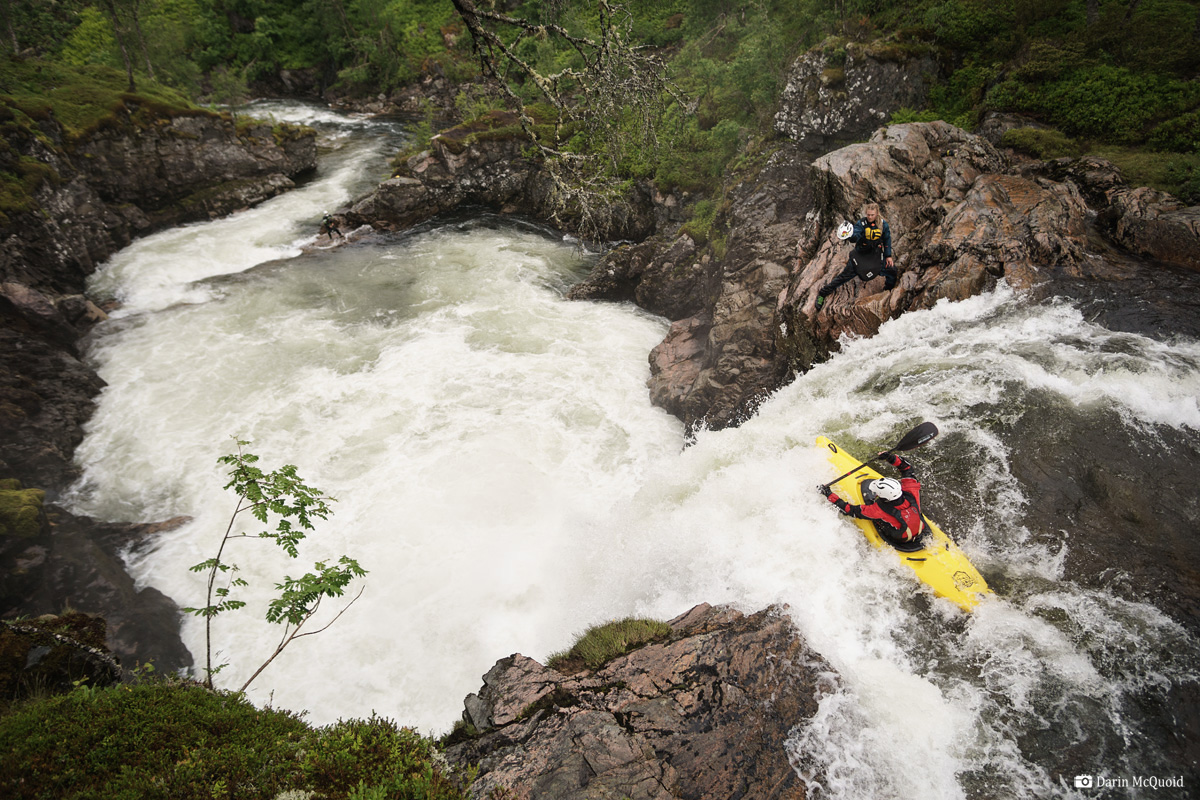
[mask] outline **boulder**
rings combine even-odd
[[[368,225],[379,230],[402,230],[462,206],[479,206],[504,214],[520,214],[551,222],[564,231],[576,232],[590,225],[600,240],[643,240],[666,221],[681,222],[682,205],[674,195],[664,196],[639,183],[633,186],[621,197],[595,205],[585,221],[576,197],[567,198],[564,204],[554,202],[558,178],[533,149],[513,112],[494,111],[476,120],[456,126],[433,136],[428,149],[409,155],[397,168],[394,175],[339,216],[348,229]]]
[[[32,531],[27,525],[7,534],[0,532],[0,617],[9,619],[59,613],[65,607],[105,619],[102,643],[126,668],[153,660],[160,671],[173,671],[192,665],[191,656],[179,638],[178,622],[180,611],[174,602],[154,588],[139,588],[125,571],[122,553],[130,547],[144,546],[156,534],[184,523],[185,517],[153,524],[104,523],[70,513],[58,507],[38,504]],[[28,494],[37,490],[0,490],[0,495]]]
[[[60,616],[49,615],[18,623],[0,621],[0,703],[9,703],[31,697],[42,697],[49,693],[66,693],[79,686],[101,688],[113,685],[120,680],[122,673],[119,663],[105,648],[105,619],[91,615],[71,612]]]
[[[884,39],[868,43],[847,42],[831,39],[798,58],[792,67],[781,96],[780,109],[775,116],[775,129],[807,150],[819,150],[833,144],[867,137],[901,108],[923,108],[930,86],[938,72],[937,64],[928,48]]]
[[[1200,270],[1200,206],[1187,207],[1170,194],[1145,187],[1115,187],[1106,194],[1110,205],[1106,215],[1111,220],[1114,239],[1123,247],[1135,253],[1188,269]]]
[[[1009,172],[1007,159],[984,139],[942,122],[895,125],[877,131],[867,143],[843,148],[813,162],[813,181],[817,188],[816,211],[799,242],[801,257],[778,304],[781,321],[788,329],[787,337],[813,340],[790,343],[792,350],[828,352],[843,334],[872,336],[885,321],[911,309],[930,307],[940,299],[960,300],[993,287],[1001,278],[1018,287],[1031,286],[1046,270],[1079,269],[1083,263],[1088,211],[1084,197],[1073,183],[1056,181],[1035,173]],[[891,291],[884,290],[884,279],[850,282],[829,297],[820,313],[815,313],[815,296],[844,266],[850,249],[832,234],[841,219],[856,218],[867,200],[877,202],[890,225],[899,281]]]
[[[790,764],[786,743],[791,730],[814,716],[820,696],[837,684],[831,667],[804,642],[782,609],[773,607],[748,616],[730,608],[701,605],[671,622],[674,633],[667,642],[647,645],[617,658],[597,670],[566,675],[519,654],[501,660],[487,673],[482,691],[467,698],[464,719],[477,729],[477,734],[446,749],[452,763],[478,765],[480,775],[470,789],[472,797],[487,797],[493,792],[518,791],[522,797],[564,800],[591,798],[705,798],[722,797],[805,798],[807,789]]]

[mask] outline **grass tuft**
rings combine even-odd
[[[665,622],[641,618],[627,618],[588,628],[569,650],[551,655],[546,664],[559,671],[570,673],[585,669],[596,670],[615,658],[651,643],[665,641],[671,636],[673,629]]]

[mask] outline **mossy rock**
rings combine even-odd
[[[828,87],[842,85],[845,81],[845,69],[838,67],[831,67],[823,70],[820,79],[822,85]]]
[[[109,653],[106,644],[107,623],[102,617],[75,612],[59,616],[49,615],[32,620],[0,624],[0,705],[33,696],[66,692],[83,683],[96,687],[114,685],[120,678],[120,668]]]
[[[20,538],[33,539],[41,533],[41,521],[45,492],[39,489],[20,489],[20,481],[6,481],[5,483],[15,483],[17,488],[0,488],[0,535],[16,536]]]

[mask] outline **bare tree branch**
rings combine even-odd
[[[550,198],[553,216],[560,222],[568,215],[577,220],[585,237],[603,231],[614,215],[614,178],[619,172],[620,164],[634,153],[654,152],[659,146],[658,132],[671,101],[682,103],[679,92],[667,76],[666,63],[650,49],[633,44],[632,17],[625,7],[609,0],[595,0],[599,23],[595,35],[583,35],[553,21],[532,21],[478,6],[475,0],[451,0],[471,35],[483,76],[496,84],[511,109],[517,113],[523,130],[546,160],[554,196]],[[521,44],[530,39],[558,41],[573,52],[579,62],[552,73],[543,72],[521,53]],[[553,137],[538,133],[514,84],[527,81],[556,112]],[[582,135],[586,152],[567,151],[561,140],[568,125],[572,135]]]

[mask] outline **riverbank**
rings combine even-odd
[[[130,666],[154,658],[164,670],[190,665],[190,657],[178,639],[175,604],[159,593],[135,588],[120,562],[129,538],[53,504],[78,474],[73,458],[104,383],[83,357],[80,340],[107,315],[86,295],[86,280],[98,265],[137,236],[190,221],[212,218],[257,204],[293,187],[316,168],[315,132],[304,127],[256,122],[127,94],[116,109],[86,130],[67,128],[49,107],[36,119],[25,113],[19,99],[6,109],[9,120],[3,165],[16,164],[39,180],[27,182],[21,203],[7,205],[0,224],[0,409],[5,423],[0,428],[0,478],[45,491],[49,500],[32,536],[5,536],[0,546],[0,569],[11,578],[0,614],[7,617],[58,612],[71,603],[109,618],[110,648]],[[146,526],[129,524],[127,533],[136,537]]]

